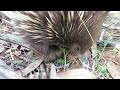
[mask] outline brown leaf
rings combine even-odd
[[[110,61],[115,60],[116,56],[116,54],[115,54],[110,50],[106,52],[104,56],[108,58],[108,60],[112,60]]]
[[[108,61],[107,66],[107,68],[109,72],[113,79],[120,79],[120,64],[116,65],[111,61]]]

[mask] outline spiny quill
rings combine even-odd
[[[3,20],[11,23],[14,27],[17,33],[18,31],[22,37],[23,35],[25,39],[29,44],[30,44],[32,49],[36,52],[43,57],[44,61],[46,62],[55,60],[62,55],[62,48],[66,48],[71,52],[79,53],[82,54],[89,50],[90,48],[97,39],[99,36],[100,32],[100,28],[105,19],[108,14],[109,11],[1,11],[1,13],[3,13],[12,20],[8,21],[3,18]]]

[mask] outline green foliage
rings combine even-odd
[[[107,79],[109,76],[109,72],[108,74],[107,67],[104,65],[100,65],[99,64],[98,69],[102,74],[103,72],[103,74]]]
[[[112,51],[114,52],[112,53],[116,53],[115,54],[119,51],[115,46]]]
[[[103,48],[99,58],[98,61],[98,63],[100,59],[101,59],[106,48],[108,43],[112,38],[111,34],[109,37],[105,42],[103,46]]]
[[[65,62],[64,59],[60,58],[61,59],[57,59],[55,63],[56,63],[57,67],[58,66],[64,65]]]
[[[105,65],[101,65],[100,61],[106,48],[108,43],[112,38],[111,34],[107,40],[106,40],[104,44],[100,55],[97,61],[97,70],[101,72],[102,74],[103,72],[103,74],[107,79],[109,76],[109,72],[108,74],[107,67]],[[114,49],[114,51],[115,51],[115,50]]]
[[[64,54],[63,58],[61,58],[57,59],[55,63],[57,66],[61,66],[64,65],[64,72],[66,69],[67,57],[67,49],[65,47],[63,50],[63,56]]]

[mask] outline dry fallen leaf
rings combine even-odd
[[[21,70],[21,71],[23,74],[25,76],[36,68],[41,64],[42,60],[36,60],[36,61],[28,65],[25,69]]]
[[[59,79],[58,75],[57,77],[56,69],[55,65],[51,63],[51,68],[50,75],[50,79]]]
[[[108,61],[107,66],[108,71],[114,80],[115,79],[120,79],[120,64],[117,65],[112,62],[113,61]]]
[[[96,78],[95,75],[94,75],[86,69],[72,69],[74,70],[69,70],[65,72],[61,73],[56,74],[62,79],[95,79]]]
[[[98,52],[97,52],[97,45],[95,44],[91,47],[91,54],[89,50],[89,57],[90,57],[90,55],[92,56],[93,59],[94,58],[98,55]],[[92,55],[91,55],[92,54]]]
[[[12,71],[14,70],[10,68],[4,61],[0,59],[0,79],[23,79],[23,77],[19,74],[18,74],[14,71]]]
[[[26,53],[28,58],[31,59],[33,58],[33,51],[31,49],[30,51]]]
[[[117,55],[110,50],[106,52],[104,56],[108,58],[108,59],[112,61],[115,60],[116,56]]]
[[[34,72],[34,74],[30,73],[29,78],[30,79],[39,79],[39,72]]]
[[[5,47],[0,47],[0,53],[2,53],[5,49]]]

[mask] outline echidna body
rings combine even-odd
[[[40,55],[42,55],[43,56],[45,61],[50,61],[54,60],[61,55],[62,51],[61,49],[64,48],[66,48],[72,52],[75,52],[83,54],[85,52],[92,46],[94,40],[95,41],[99,36],[100,32],[100,28],[106,17],[108,13],[108,11],[0,11],[3,13],[11,19],[10,23],[12,23],[17,31],[20,32],[21,35],[24,36],[25,40],[30,44],[32,49]]]

